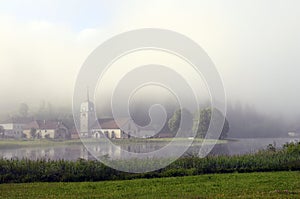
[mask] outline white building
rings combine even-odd
[[[71,137],[67,127],[60,121],[46,120],[35,120],[29,123],[25,126],[24,127],[23,133],[25,134],[27,138],[32,138],[32,137],[34,133],[36,138],[42,138],[61,139],[70,139]]]
[[[296,137],[300,136],[300,133],[292,132],[288,132],[288,136],[291,137]]]
[[[91,128],[95,121],[95,115],[94,104],[89,99],[89,94],[87,91],[87,100],[81,104],[80,111],[80,133],[81,137],[90,137],[91,135]]]
[[[112,139],[130,138],[131,122],[131,120],[129,119],[121,119],[115,120],[110,118],[107,118],[103,119],[98,119],[94,124],[91,129],[91,136],[94,138],[101,138],[106,137]],[[123,131],[124,130],[125,130],[130,133],[128,133],[128,134]]]
[[[21,138],[25,135],[23,135],[23,130],[25,126],[28,122],[32,120],[33,119],[25,118],[11,118],[7,120],[0,123],[0,127],[1,125],[3,127],[5,131],[4,132],[4,137],[11,138]]]

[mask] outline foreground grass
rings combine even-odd
[[[272,172],[250,173],[216,174],[182,177],[161,178],[128,180],[120,181],[88,182],[66,183],[36,183],[14,184],[0,184],[0,198],[204,198],[234,198],[238,197],[247,198],[300,198],[300,171],[288,171],[286,172]]]

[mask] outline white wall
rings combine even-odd
[[[120,129],[93,129],[92,131],[92,135],[94,138],[101,138],[101,136],[100,137],[98,136],[98,137],[95,135],[102,135],[102,136],[105,135],[109,138],[113,138],[113,134],[114,134],[114,138],[120,139],[121,137],[122,139],[122,133]]]
[[[22,137],[24,124],[12,123],[9,123],[5,124],[0,124],[5,130],[5,135],[11,137],[17,138],[21,138]]]

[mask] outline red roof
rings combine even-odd
[[[59,121],[47,120],[35,120],[27,124],[24,128],[25,129],[29,129],[33,128],[38,129],[56,129],[60,127],[66,127],[63,123]]]
[[[121,128],[117,125],[119,124],[122,126],[124,126],[128,121],[129,123],[129,119],[125,118],[119,119],[117,119],[117,122],[113,119],[109,118],[104,118],[106,119],[98,119],[94,124],[92,127],[92,129],[97,129],[101,127],[101,129],[117,129]],[[118,122],[118,124],[116,123]]]

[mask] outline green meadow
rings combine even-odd
[[[267,172],[245,173],[219,174],[210,174],[193,176],[144,179],[140,179],[116,181],[90,182],[64,182],[48,183],[49,182],[40,183],[0,184],[0,198],[239,198],[300,198],[300,171],[286,171],[284,172]]]

